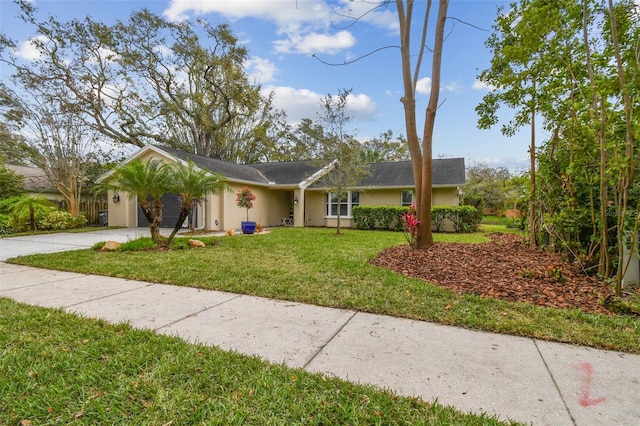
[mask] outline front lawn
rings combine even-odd
[[[70,424],[75,425],[240,425],[292,425],[296,424],[325,425],[361,424],[374,425],[492,425],[505,424],[485,415],[462,414],[453,408],[397,396],[374,388],[264,362],[259,359],[200,345],[189,344],[179,339],[135,329],[123,324],[111,325],[101,320],[83,319],[59,310],[30,307],[0,297],[0,425]]]
[[[191,249],[182,241],[183,248],[170,251],[127,251],[106,253],[91,250],[35,255],[14,259],[13,262],[26,265],[225,291],[429,321],[481,330],[524,336],[633,353],[640,353],[640,318],[632,316],[610,316],[584,313],[576,309],[556,309],[475,296],[457,294],[452,291],[372,265],[368,262],[385,248],[405,243],[402,233],[346,230],[342,236],[336,236],[334,230],[307,228],[276,228],[269,234],[246,237],[220,237],[202,238],[209,246],[203,249]],[[435,234],[436,241],[456,241],[464,243],[481,243],[489,240],[483,233],[470,234]]]

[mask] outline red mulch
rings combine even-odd
[[[560,308],[576,308],[588,313],[613,314],[598,302],[614,295],[612,290],[594,277],[587,276],[580,272],[576,266],[562,260],[561,254],[529,249],[526,245],[522,237],[514,234],[490,234],[491,242],[483,244],[437,243],[427,251],[414,250],[406,245],[389,248],[380,253],[371,263],[409,276],[422,279],[439,286],[448,288],[458,293],[469,294],[506,300],[514,302],[528,302],[536,305]]]

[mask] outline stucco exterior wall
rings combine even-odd
[[[454,206],[459,206],[459,201],[458,192],[457,188],[434,188],[432,194],[432,205],[445,206],[445,205]]]
[[[108,224],[111,226],[136,227],[137,223],[136,208],[137,210],[137,200],[124,193],[118,193],[120,202],[115,203],[113,199],[115,192],[109,189],[107,198],[108,202]]]
[[[267,188],[249,185],[231,184],[230,187],[231,191],[225,191],[222,196],[224,225],[224,229],[232,228],[237,229],[241,229],[241,222],[247,220],[247,213],[246,209],[238,207],[236,203],[236,193],[246,185],[255,194],[256,198],[253,203],[254,207],[249,210],[249,221],[256,222],[264,226],[274,226],[279,224],[280,219],[275,220],[275,215],[279,210],[275,212],[270,211],[270,207],[274,202],[277,203],[277,199],[271,191]]]
[[[401,205],[401,195],[402,189],[380,189],[376,190],[360,191],[360,206],[386,206]]]
[[[305,226],[323,227],[326,226],[324,214],[325,209],[326,197],[325,193],[322,191],[305,191]]]

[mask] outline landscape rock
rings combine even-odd
[[[119,242],[115,241],[106,241],[104,245],[101,250],[102,251],[115,251],[119,249],[121,245]]]
[[[188,242],[189,246],[194,248],[205,247],[206,247],[206,244],[201,241],[197,240],[189,239]]]

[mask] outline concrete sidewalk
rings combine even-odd
[[[0,262],[0,296],[33,305],[48,307],[63,307],[67,311],[115,322],[128,321],[133,327],[148,328],[161,333],[258,356],[270,361],[387,388],[401,395],[416,396],[467,411],[497,414],[502,420],[511,419],[536,425],[640,425],[640,356],[592,349],[511,336],[479,332],[429,323],[220,292],[25,267]]]

